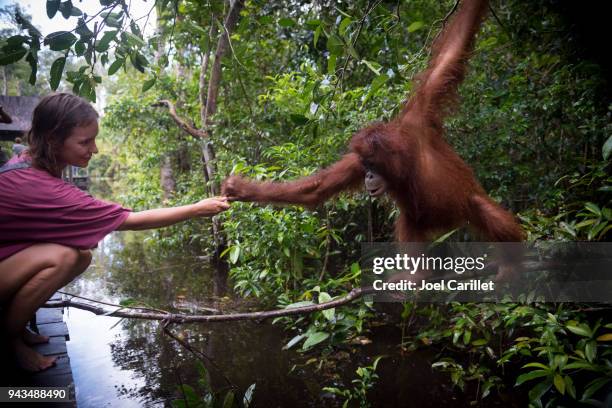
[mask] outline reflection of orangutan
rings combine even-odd
[[[253,182],[234,175],[224,182],[223,191],[231,200],[299,204],[311,206],[321,203],[342,190],[357,187],[364,178],[367,191],[374,197],[387,191],[402,211],[396,225],[396,236],[399,241],[416,242],[431,239],[433,235],[468,223],[482,233],[487,239],[497,241],[522,241],[523,232],[511,213],[504,210],[488,196],[476,180],[471,170],[443,138],[443,119],[457,99],[457,87],[464,77],[469,54],[473,46],[474,38],[487,9],[487,0],[464,0],[455,16],[435,41],[428,69],[417,77],[417,88],[400,115],[388,123],[375,123],[357,132],[350,141],[350,152],[337,162],[311,176],[291,182]]]

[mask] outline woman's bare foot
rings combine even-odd
[[[48,336],[44,336],[33,332],[26,328],[24,328],[24,330],[22,334],[22,340],[28,345],[34,345],[47,343],[49,342],[49,338]]]
[[[57,357],[51,356],[43,356],[29,347],[20,339],[14,339],[13,344],[15,355],[18,365],[23,369],[30,372],[37,372],[42,371],[51,367],[55,364]]]

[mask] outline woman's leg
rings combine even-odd
[[[3,329],[12,345],[19,364],[25,369],[31,371],[39,371],[50,367],[54,362],[56,358],[43,356],[28,347],[24,342],[22,337],[25,326],[38,308],[45,302],[59,289],[64,286],[85,270],[91,261],[91,252],[76,249],[56,244],[37,244],[23,250],[0,262],[0,303],[4,305]]]

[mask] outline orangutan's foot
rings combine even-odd
[[[49,342],[49,338],[48,336],[44,336],[33,332],[26,328],[24,328],[24,330],[22,334],[22,340],[28,345],[34,345],[47,343]]]
[[[15,339],[13,342],[13,347],[18,366],[24,370],[30,372],[37,372],[45,370],[55,365],[57,357],[53,356],[44,356],[29,347],[20,339]]]

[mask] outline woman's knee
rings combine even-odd
[[[92,257],[91,251],[87,250],[81,250],[64,246],[59,246],[54,250],[55,258],[54,262],[61,274],[65,276],[68,281],[73,279],[84,271],[89,265],[91,263]]]

